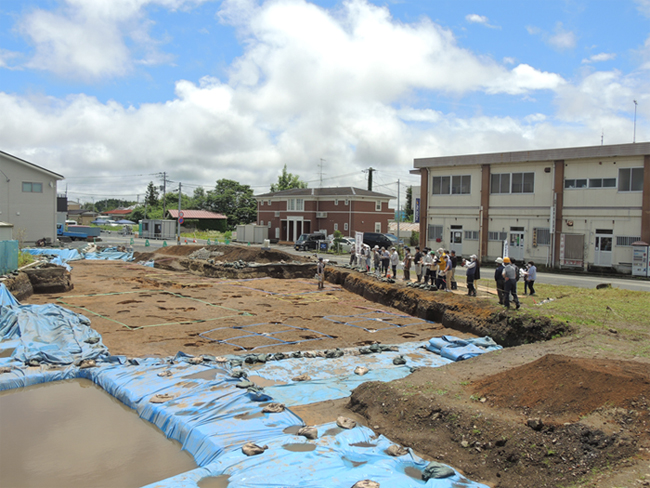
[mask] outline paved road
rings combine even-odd
[[[598,284],[609,283],[615,288],[650,292],[650,280],[637,279],[614,276],[607,276],[587,274],[578,275],[574,274],[538,272],[538,284],[550,284],[589,288],[595,288]],[[146,240],[138,238],[133,243],[134,250],[141,252],[152,251],[163,246],[163,241],[157,240],[149,240],[149,246],[145,246]],[[117,235],[110,235],[102,234],[102,244],[113,245],[130,245],[131,237],[125,237]],[[293,254],[304,256],[313,252],[306,252],[296,251],[290,246],[271,245],[273,249],[281,250]],[[347,262],[349,255],[341,256],[340,262]],[[489,268],[484,268],[485,278],[489,277]],[[196,244],[206,244],[206,240],[197,240]],[[167,245],[176,245],[176,241],[167,241]],[[74,247],[83,247],[84,243],[78,243]],[[188,239],[188,245],[195,243]],[[183,246],[186,239],[182,239]]]

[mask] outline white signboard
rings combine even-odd
[[[359,256],[363,242],[363,232],[355,232],[355,248],[357,256]]]
[[[503,241],[503,257],[509,257],[509,243],[507,239]]]

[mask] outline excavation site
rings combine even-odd
[[[239,487],[572,487],[647,486],[650,364],[643,354],[636,354],[646,331],[632,337],[607,330],[586,333],[580,326],[555,317],[505,309],[484,289],[474,299],[462,288],[453,293],[436,292],[373,276],[330,259],[326,266],[323,290],[318,288],[315,257],[234,244],[213,246],[171,246],[144,253],[115,249],[63,255],[61,250],[41,251],[42,262],[0,281],[0,468],[5,486]]]

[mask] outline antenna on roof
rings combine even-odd
[[[603,145],[604,141],[604,128],[601,133],[601,146]]]
[[[320,158],[319,167],[319,188],[322,188],[323,174],[323,163],[326,161],[322,158]]]

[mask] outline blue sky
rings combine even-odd
[[[210,190],[218,179],[227,178],[251,185],[257,194],[267,191],[285,166],[313,186],[318,186],[320,159],[325,186],[366,186],[364,168],[375,167],[376,190],[396,195],[398,178],[405,184],[419,183],[409,172],[415,157],[593,145],[633,142],[634,101],[638,101],[636,141],[650,139],[650,0],[588,1],[436,1],[172,0],[0,0],[0,149],[65,175],[60,187],[74,199],[141,198],[149,181],[165,170],[174,187],[181,181],[189,194],[199,185]]]

